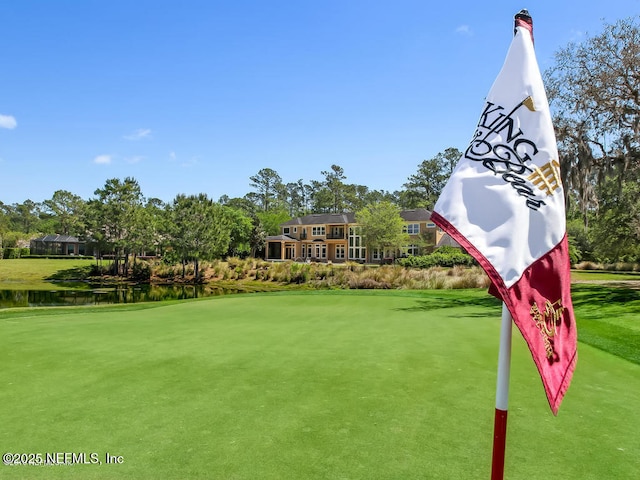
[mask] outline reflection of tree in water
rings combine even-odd
[[[0,290],[0,308],[51,306],[64,306],[133,303],[188,299],[222,295],[233,293],[239,293],[239,290],[213,286],[195,285],[162,286],[139,285],[135,286],[123,286],[111,288],[100,288],[89,290]]]
[[[0,290],[0,308],[20,307],[24,307],[28,306],[28,291],[22,290]]]

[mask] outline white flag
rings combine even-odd
[[[487,97],[473,138],[456,167],[434,208],[432,219],[473,255],[492,280],[492,293],[503,300],[528,344],[541,376],[552,411],[556,413],[570,381],[576,360],[576,332],[570,293],[570,270],[566,232],[564,197],[557,148],[547,99],[534,51],[531,17],[521,15],[516,17],[516,31],[504,64]]]

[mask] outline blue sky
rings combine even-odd
[[[0,29],[2,36],[0,87],[0,201],[7,203],[47,199],[58,189],[68,190],[86,199],[109,178],[132,176],[138,180],[145,196],[170,201],[177,193],[240,196],[251,191],[249,177],[265,167],[277,170],[284,182],[322,180],[321,172],[335,163],[344,169],[346,181],[382,190],[398,191],[421,162],[450,147],[466,149],[487,93],[504,60],[512,36],[513,14],[526,7],[533,17],[537,57],[542,70],[554,64],[554,53],[568,44],[601,32],[603,23],[640,14],[640,1],[557,1],[427,2],[423,0],[228,1],[70,0],[17,0],[0,2]]]

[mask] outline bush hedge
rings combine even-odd
[[[419,256],[411,256],[395,260],[398,265],[409,268],[417,268],[421,269],[435,267],[471,266],[476,265],[475,259],[469,255],[454,247],[440,247],[430,254]]]
[[[19,257],[14,257],[12,258],[45,259],[52,259],[71,260],[86,259],[90,259],[92,260],[96,258],[92,256],[80,255],[64,255],[48,254],[36,255],[26,254]],[[9,258],[8,256],[4,258]]]
[[[22,258],[30,254],[29,248],[11,247],[7,247],[3,249],[2,255],[0,255],[0,258],[13,259]]]

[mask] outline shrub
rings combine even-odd
[[[107,265],[92,264],[90,272],[89,275],[92,276],[98,276],[107,275],[110,273],[111,269],[111,265],[107,264]]]
[[[411,256],[399,259],[396,261],[398,265],[409,268],[428,268],[440,266],[440,267],[469,266],[475,265],[475,260],[469,255],[454,247],[440,247],[430,254],[421,256]]]
[[[228,257],[226,260],[230,269],[234,269],[243,263],[243,261],[238,257]]]
[[[142,260],[138,260],[133,264],[132,271],[132,279],[141,282],[148,282],[151,277],[151,265],[146,261]]]
[[[16,247],[10,247],[8,248],[4,248],[3,258],[8,259],[15,259],[20,258],[20,253],[21,249]]]
[[[30,255],[32,254],[23,255],[21,254],[20,258],[27,259],[51,259],[68,260],[72,260],[85,259],[92,260],[96,257],[84,255],[74,255],[76,256],[68,255],[45,254],[39,255]]]

